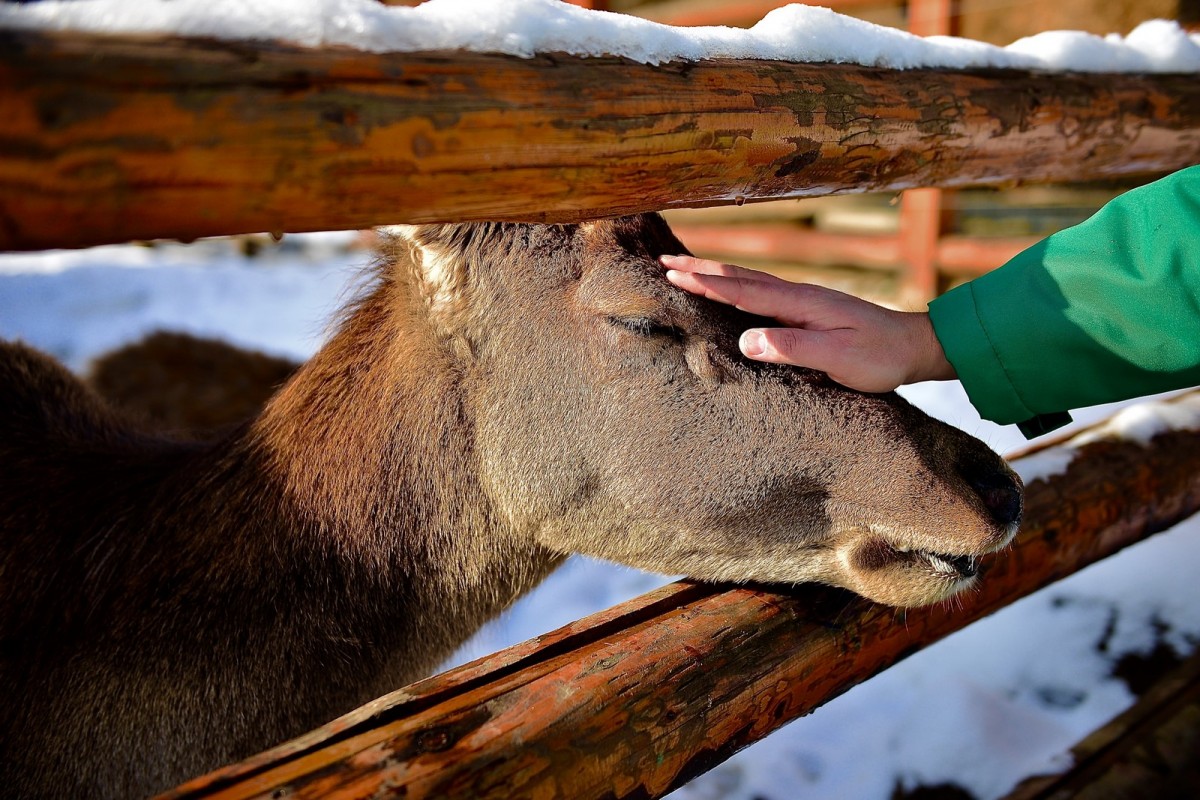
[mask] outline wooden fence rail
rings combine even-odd
[[[350,798],[392,796],[411,798],[568,797],[574,798],[659,797],[785,723],[804,714],[924,646],[1038,589],[1200,510],[1200,431],[1160,434],[1147,445],[1104,438],[1082,447],[1066,472],[1028,486],[1026,520],[1014,549],[985,561],[980,591],[955,606],[908,611],[897,625],[897,612],[839,591],[809,586],[782,594],[768,588],[732,588],[682,582],[395,693],[284,746],[196,780],[165,795],[171,798]]]
[[[886,70],[847,65],[736,61],[642,65],[619,59],[544,55],[530,59],[466,53],[368,54],[342,49],[313,50],[277,44],[9,32],[0,35],[0,250],[75,247],[145,238],[182,238],[252,232],[358,228],[387,223],[491,219],[565,222],[641,211],[855,191],[1081,180],[1164,172],[1200,161],[1200,84],[1193,75],[1042,74],[1009,70]]]

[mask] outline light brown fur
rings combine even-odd
[[[735,337],[752,319],[683,294],[662,280],[655,257],[683,249],[656,215],[576,226],[494,225],[426,226],[388,244],[375,287],[350,310],[334,338],[282,388],[257,418],[214,444],[174,442],[140,432],[51,359],[19,344],[0,345],[0,680],[10,694],[0,711],[0,788],[14,796],[125,797],[148,794],[298,734],[429,671],[475,629],[541,580],[570,552],[582,552],[650,569],[716,580],[825,581],[900,606],[938,601],[971,583],[912,550],[972,556],[1006,544],[1019,509],[1019,487],[1003,462],[979,442],[922,414],[897,397],[852,393],[811,372],[743,360]]]

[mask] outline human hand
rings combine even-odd
[[[809,284],[794,283],[754,270],[688,256],[662,256],[659,261],[667,268],[666,279],[683,290],[762,316],[773,318],[787,327],[754,328],[743,332],[739,344],[746,357],[762,361],[791,364],[825,372],[830,378],[850,388],[866,392],[886,392],[903,384],[929,380],[949,380],[957,377],[935,335],[927,313],[894,311],[841,292]]]

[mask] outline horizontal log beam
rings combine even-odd
[[[1082,447],[1066,473],[1028,486],[1026,519],[1015,549],[984,561],[981,589],[948,606],[898,612],[835,590],[808,585],[782,594],[762,588],[729,588],[682,582],[544,636],[399,691],[289,744],[193,781],[165,795],[172,798],[350,798],[388,796],[417,798],[560,797],[658,797],[721,762],[739,749],[808,712],[920,648],[1017,599],[1200,510],[1200,431],[1158,435],[1149,445],[1103,439]]]
[[[839,233],[810,229],[787,223],[767,223],[724,225],[704,225],[680,223],[671,226],[683,243],[695,252],[710,257],[739,258],[826,265],[849,265],[868,268],[895,269],[903,266],[899,236],[892,234],[861,234]],[[936,247],[936,264],[943,272],[968,275],[978,275],[1000,266],[1017,254],[1040,241],[1039,237],[977,237],[952,235],[939,238]]]
[[[341,49],[314,50],[276,44],[8,31],[0,40],[0,250],[72,247],[147,238],[359,228],[381,224],[486,219],[565,222],[644,211],[844,192],[1088,179],[1160,173],[1200,161],[1200,82],[1192,75],[1080,75],[991,70],[887,70],[846,65],[735,61],[642,65],[619,59],[542,55],[531,59],[468,53],[370,54]]]
[[[705,257],[719,256],[732,259],[755,259],[825,265],[852,265],[870,268],[894,269],[902,264],[898,236],[886,234],[845,234],[809,229],[786,223],[778,224],[697,225],[681,224],[672,225],[673,231],[690,250]]]
[[[966,276],[978,276],[1002,265],[1021,252],[1038,243],[1044,237],[1030,236],[1000,237],[978,237],[962,235],[951,235],[940,238],[937,248],[937,263],[940,270],[947,273]]]

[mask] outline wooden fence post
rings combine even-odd
[[[939,241],[952,225],[952,215],[947,206],[953,197],[938,187],[904,191],[901,200],[900,223],[901,249],[906,268],[905,293],[909,300],[926,301],[933,299],[939,293],[940,273],[937,257]],[[908,31],[918,36],[953,35],[957,28],[957,2],[953,0],[908,0]]]

